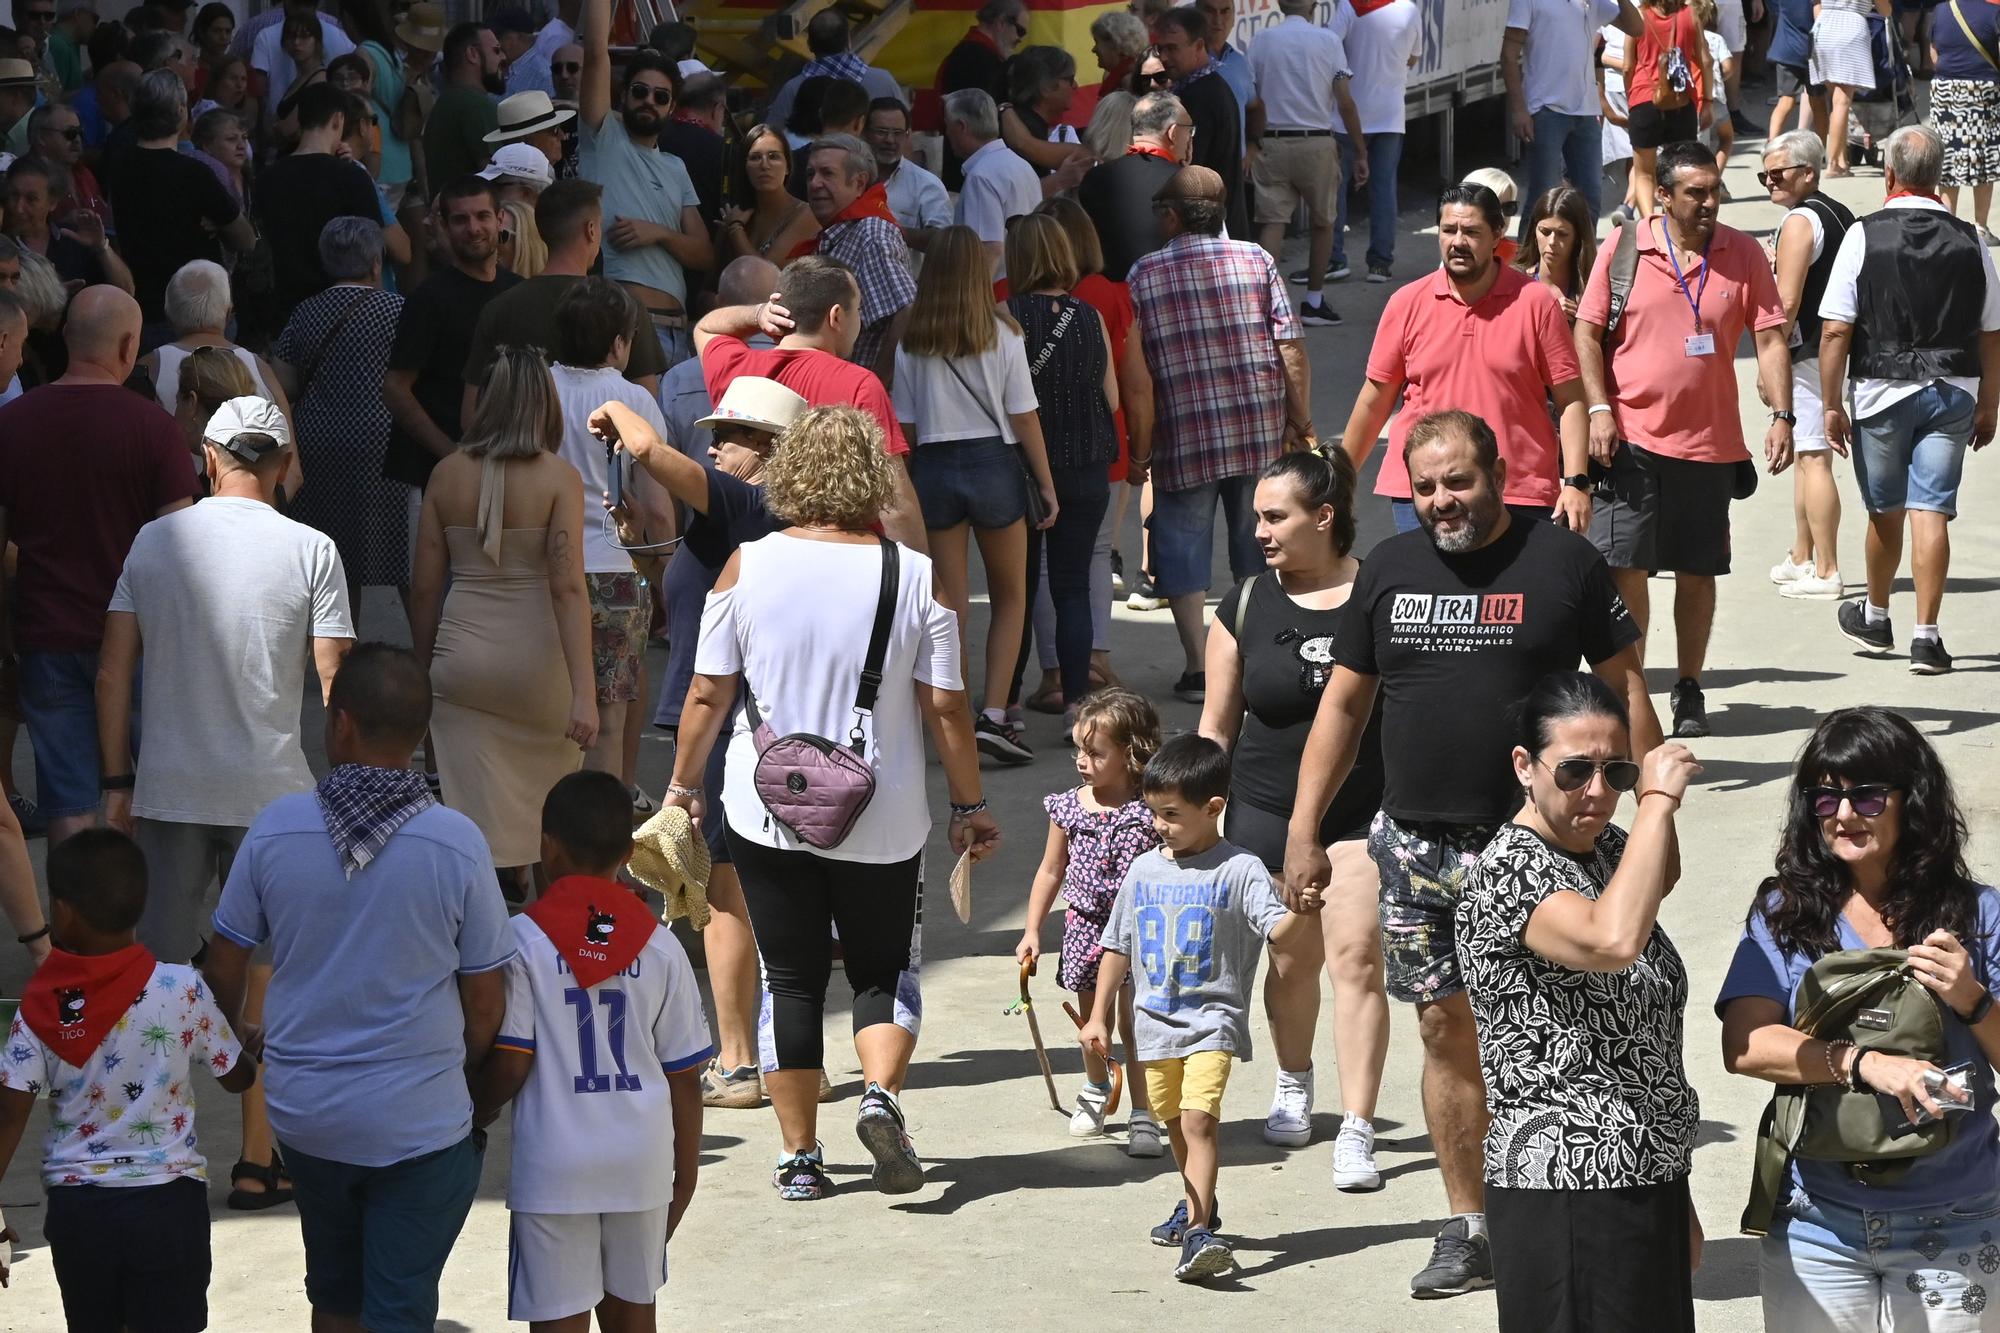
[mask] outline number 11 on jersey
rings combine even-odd
[[[624,1047],[626,1024],[626,997],[621,990],[607,988],[599,991],[596,1002],[605,1009],[606,1038],[612,1061],[617,1071],[615,1075],[599,1074],[595,1014],[590,993],[582,988],[568,988],[564,993],[566,1002],[576,1010],[579,1069],[574,1081],[574,1092],[640,1091],[641,1079],[629,1072]]]

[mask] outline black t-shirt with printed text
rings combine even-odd
[[[1605,562],[1588,540],[1551,523],[1515,519],[1499,537],[1475,551],[1446,556],[1419,530],[1378,543],[1363,566],[1348,605],[1364,613],[1343,615],[1332,650],[1336,664],[1380,678],[1386,775],[1383,810],[1398,821],[1490,825],[1511,818],[1523,800],[1509,757],[1518,733],[1518,705],[1545,674],[1602,663],[1639,638],[1639,630],[1619,596]]]

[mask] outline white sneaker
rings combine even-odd
[[[1129,1156],[1136,1158],[1159,1158],[1164,1152],[1163,1137],[1160,1127],[1147,1110],[1134,1110],[1131,1114],[1128,1127],[1128,1140],[1126,1150]]]
[[[1844,595],[1844,584],[1838,570],[1823,579],[1811,571],[1794,579],[1781,588],[1781,595],[1787,598],[1804,599],[1837,600]]]
[[[1086,1082],[1077,1095],[1076,1108],[1070,1120],[1069,1133],[1071,1137],[1080,1138],[1098,1137],[1104,1134],[1105,1109],[1110,1093],[1109,1085],[1096,1085]]]
[[[1382,1186],[1382,1179],[1373,1155],[1374,1133],[1372,1123],[1359,1117],[1349,1114],[1344,1117],[1334,1144],[1333,1183],[1338,1190],[1350,1192],[1365,1192],[1379,1190]]]
[[[1775,584],[1783,585],[1791,583],[1801,578],[1811,576],[1814,572],[1814,567],[1811,562],[1793,562],[1788,555],[1770,569],[1770,579]]]
[[[1279,1070],[1272,1106],[1264,1126],[1263,1136],[1266,1142],[1279,1146],[1300,1147],[1310,1143],[1312,1132],[1311,1119],[1313,1104],[1314,1072],[1310,1068],[1300,1073]]]

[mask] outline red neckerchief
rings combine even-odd
[[[1350,0],[1351,6],[1357,17],[1362,16],[1382,8],[1394,2],[1394,0]]]
[[[1124,89],[1136,62],[1136,57],[1121,62],[1106,74],[1099,87],[1100,98]]]
[[[1941,208],[1946,206],[1940,196],[1934,193],[1906,189],[1902,189],[1888,195],[1885,199],[1885,203],[1901,198],[1909,197],[1926,199],[1938,204]]]
[[[711,128],[705,121],[693,114],[677,110],[672,117],[675,122],[705,129]]]
[[[887,201],[885,182],[877,182],[865,190],[823,226],[820,232],[798,244],[786,261],[817,252],[820,243],[826,232],[840,223],[868,218],[880,218],[898,226],[897,220]]]
[[[1128,147],[1126,155],[1146,155],[1155,157],[1178,166],[1180,165],[1178,159],[1168,150],[1156,147],[1134,143]]]
[[[970,42],[976,45],[983,46],[997,56],[1004,56],[994,39],[975,24],[969,28],[959,44]],[[947,91],[943,86],[944,64],[942,61],[933,79],[933,88],[941,96]],[[945,60],[949,61],[949,52]]]
[[[65,1063],[82,1068],[136,1000],[152,977],[157,960],[143,945],[134,944],[105,955],[80,955],[54,948],[26,984],[18,1011],[26,1027]]]
[[[618,882],[590,876],[572,875],[559,879],[538,899],[523,911],[551,940],[581,987],[587,988],[623,970],[640,954],[658,924],[651,912],[631,890]]]

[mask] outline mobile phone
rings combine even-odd
[[[611,508],[616,509],[623,504],[626,482],[626,473],[631,457],[619,450],[614,443],[607,443],[607,458],[608,492]]]
[[[1973,1102],[1969,1081],[1972,1069],[1970,1061],[1948,1067],[1937,1073],[1926,1075],[1926,1088],[1946,1116],[1971,1111]],[[1915,1133],[1922,1127],[1939,1119],[1918,1106],[1918,1119],[1913,1120],[1904,1113],[1901,1103],[1894,1096],[1878,1092],[1876,1096],[1882,1108],[1885,1126],[1891,1137],[1902,1138]],[[1956,1102],[1951,1094],[1963,1096],[1965,1100]]]

